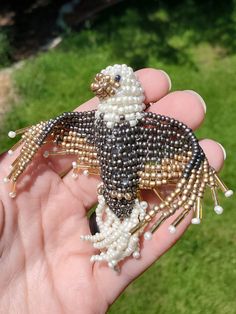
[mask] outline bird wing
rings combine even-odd
[[[12,164],[11,171],[7,178],[15,184],[18,178],[25,170],[31,162],[39,149],[47,144],[51,143],[56,149],[50,152],[45,151],[43,156],[47,157],[50,155],[76,155],[78,159],[77,164],[85,167],[98,168],[98,162],[96,156],[96,151],[94,145],[94,133],[95,111],[89,111],[87,112],[70,112],[64,113],[54,119],[45,122],[41,122],[31,127],[27,128],[14,132],[15,134],[23,133],[21,140],[15,145],[13,147],[9,152],[13,153],[16,148],[21,145],[19,154]]]
[[[139,173],[139,189],[152,189],[159,186],[166,184],[176,184],[181,177],[186,166],[191,157],[182,155],[175,155],[173,159],[168,158],[164,158],[161,163],[155,162],[147,162]]]
[[[188,178],[194,168],[196,171],[200,166],[205,158],[205,156],[192,130],[182,123],[174,119],[164,116],[152,113],[145,112],[141,122],[138,143],[139,153],[142,166],[139,172],[139,189],[152,189],[159,186],[167,184],[175,184],[182,178]]]
[[[175,213],[178,209],[182,208],[181,213],[174,219],[169,227],[169,232],[174,233],[179,224],[190,212],[193,207],[194,213],[194,217],[191,222],[195,224],[199,224],[202,217],[202,210],[201,199],[203,198],[206,187],[210,187],[215,207],[214,210],[220,214],[224,210],[219,205],[217,195],[217,189],[219,188],[228,196],[232,195],[232,191],[220,180],[214,168],[210,166],[208,161],[192,130],[182,123],[174,119],[157,114],[145,112],[140,120],[139,129],[137,133],[138,148],[140,164],[139,177],[139,189],[150,189],[154,192],[158,199],[156,203],[148,212],[143,220],[129,231],[133,234],[140,230],[154,218],[158,214],[158,218],[151,227],[150,232],[155,232],[164,221]],[[175,185],[170,188],[170,184]]]

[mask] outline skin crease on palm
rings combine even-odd
[[[87,177],[81,175],[77,180],[73,180],[69,174],[62,179],[57,174],[69,166],[71,162],[70,158],[51,157],[50,159],[43,159],[40,153],[18,183],[18,193],[15,199],[8,198],[9,186],[1,183],[0,196],[0,308],[0,314],[25,313],[41,314],[68,313],[105,313],[109,307],[126,287],[171,247],[181,236],[188,227],[191,220],[191,214],[179,225],[175,234],[169,234],[168,226],[174,217],[169,218],[153,236],[152,241],[142,241],[141,258],[137,260],[129,258],[122,262],[120,275],[113,271],[104,264],[97,263],[91,264],[89,260],[94,251],[93,247],[89,243],[81,241],[80,235],[89,234],[89,227],[86,213],[97,200],[96,189],[99,179],[93,176]],[[205,112],[201,99],[198,95],[190,91],[182,91],[170,92],[170,81],[165,73],[159,70],[151,69],[142,69],[137,72],[138,77],[145,91],[146,102],[153,102],[149,110],[156,113],[160,113],[177,119],[187,124],[191,129],[196,130],[204,120]],[[206,154],[211,165],[218,171],[223,166],[224,154],[220,145],[214,141],[205,139],[199,142]],[[6,154],[1,158],[0,167],[1,178],[5,177],[8,173],[9,166],[15,157]],[[99,100],[94,98],[77,109],[81,111],[94,109]],[[151,204],[155,201],[152,195],[143,193],[144,198]]]

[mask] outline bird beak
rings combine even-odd
[[[112,80],[111,76],[102,74],[103,73],[97,73],[95,77],[93,82],[91,85],[91,89],[99,99],[104,99],[115,95],[116,91],[120,86],[120,84],[113,79]]]

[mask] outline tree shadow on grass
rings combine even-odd
[[[146,66],[152,58],[159,59],[163,62],[177,64],[188,64],[197,68],[192,55],[191,49],[201,43],[207,43],[216,49],[219,57],[230,54],[235,53],[236,49],[236,11],[235,0],[231,0],[226,2],[210,0],[206,1],[202,0],[184,0],[176,1],[172,0],[166,1],[129,0],[121,3],[106,10],[96,18],[82,36],[78,40],[70,41],[71,48],[65,43],[64,48],[73,49],[73,44],[76,49],[89,47],[90,50],[94,46],[104,46],[108,45],[112,52],[112,55],[118,60],[124,60],[132,66],[137,68]]]

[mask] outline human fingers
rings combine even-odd
[[[200,95],[195,92],[191,91],[177,91],[170,93],[156,102],[152,104],[152,105],[148,110],[152,112],[157,113],[171,117],[184,123],[190,128],[194,130],[200,126],[204,119],[206,111],[206,105],[203,99]]]

